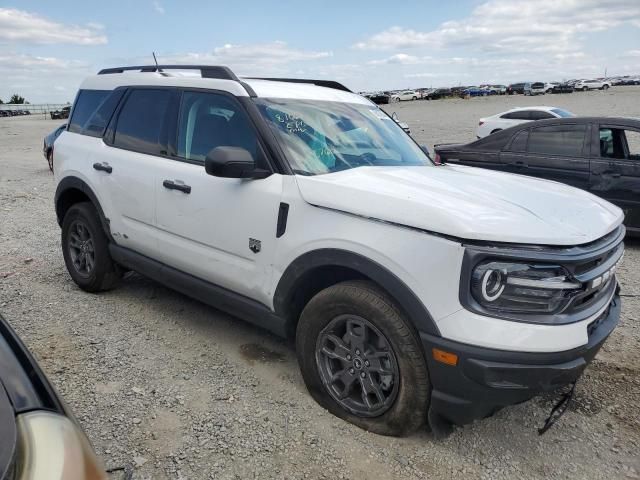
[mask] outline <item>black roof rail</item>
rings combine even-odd
[[[205,65],[144,65],[142,66],[129,66],[109,68],[103,69],[98,72],[98,75],[113,74],[122,73],[126,71],[155,72],[161,72],[167,70],[199,70],[203,78],[222,79],[239,81],[239,78],[235,75],[231,69],[225,66]]]
[[[352,91],[342,84],[338,82],[331,80],[304,79],[288,78],[277,78],[255,77],[245,77],[251,79],[274,81],[295,83],[299,83],[312,84],[323,87],[330,88],[347,92],[352,93]]]

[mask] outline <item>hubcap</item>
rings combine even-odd
[[[399,372],[395,356],[386,337],[369,320],[353,315],[340,315],[332,320],[319,334],[316,346],[316,362],[323,383],[334,400],[347,410],[357,415],[367,417],[379,416],[389,409],[396,399],[399,383]]]
[[[95,263],[95,254],[93,240],[90,232],[85,223],[80,220],[76,220],[71,224],[68,239],[69,254],[73,265],[77,273],[83,276],[89,276],[94,267]]]

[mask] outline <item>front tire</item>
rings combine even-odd
[[[52,173],[54,172],[53,157],[53,152],[51,151],[50,150],[47,154],[47,160],[49,168]]]
[[[430,386],[427,368],[420,344],[416,333],[392,299],[372,283],[364,281],[348,281],[326,288],[312,298],[303,311],[297,328],[296,345],[298,360],[307,389],[318,403],[335,415],[366,430],[382,435],[403,436],[424,425],[430,401]]]
[[[68,271],[75,283],[82,289],[89,292],[97,292],[112,289],[122,276],[121,270],[111,257],[108,247],[108,240],[103,229],[96,208],[89,202],[81,202],[71,206],[64,216],[62,227],[62,236],[61,240],[64,260]]]

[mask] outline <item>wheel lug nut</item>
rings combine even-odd
[[[346,357],[348,361],[349,359],[349,362],[352,358],[351,355],[347,355]]]
[[[365,372],[361,372],[361,375],[360,373],[361,378],[365,378],[366,377],[366,373]]]
[[[364,362],[366,367],[370,366],[370,362],[368,360],[364,360],[366,361]]]
[[[360,353],[359,349],[356,349],[355,353],[357,354],[355,355],[360,355]]]
[[[351,375],[352,373],[352,376],[355,372],[355,371],[352,367],[349,371]]]

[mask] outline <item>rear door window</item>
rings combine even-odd
[[[118,117],[113,145],[117,147],[155,155],[160,154],[161,146],[160,142],[172,91],[164,89],[133,89],[127,97]]]
[[[69,124],[68,132],[81,133],[90,117],[94,114],[100,105],[111,92],[110,90],[80,90],[74,105],[72,115]]]
[[[527,152],[534,153],[551,155],[572,156],[582,156],[586,130],[586,125],[555,125],[536,128],[532,129],[529,138]]]
[[[509,112],[503,115],[499,118],[506,119],[527,120],[531,120],[531,112],[526,110],[521,110],[523,111]]]
[[[538,120],[556,118],[551,114],[545,111],[537,110],[530,112],[530,116],[531,120]]]

